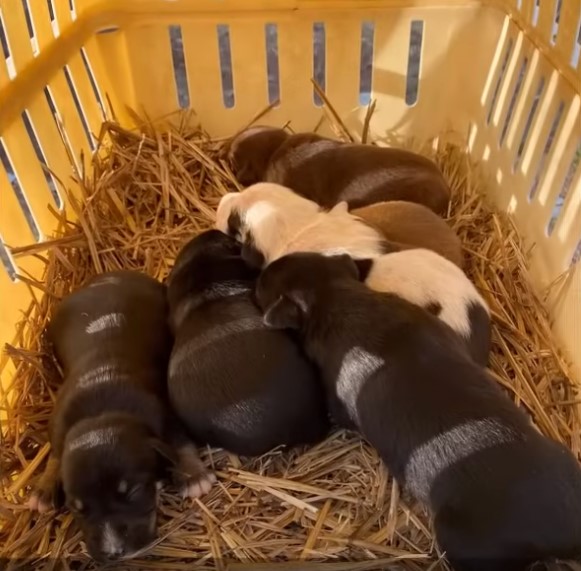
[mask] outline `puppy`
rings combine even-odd
[[[234,237],[242,243],[242,255],[250,263],[260,267],[288,253],[303,251],[316,251],[331,254],[347,253],[358,258],[375,257],[398,248],[386,241],[379,232],[348,212],[346,203],[340,203],[329,211],[325,211],[315,202],[299,196],[288,188],[273,183],[260,183],[250,187],[242,193],[229,193],[222,197],[217,210],[216,228]]]
[[[374,292],[360,282],[358,268],[348,256],[326,257],[314,254],[295,254],[273,262],[262,274],[257,285],[257,300],[265,312],[264,321],[272,327],[294,329],[300,333],[307,354],[319,366],[335,416],[347,419],[375,447],[395,478],[416,498],[426,503],[433,513],[436,538],[456,571],[521,571],[539,560],[581,557],[581,468],[568,449],[538,433],[523,414],[505,395],[485,371],[457,349],[456,338],[445,324],[425,311],[392,294]]]
[[[254,456],[262,454],[279,445],[289,446],[321,440],[328,431],[328,419],[323,392],[313,367],[307,360],[296,342],[283,332],[270,330],[263,324],[261,313],[252,300],[258,271],[249,267],[241,257],[241,246],[233,239],[215,229],[195,237],[180,252],[168,280],[168,293],[171,323],[175,334],[175,343],[169,366],[169,395],[175,411],[197,441],[225,448],[237,454]]]
[[[422,204],[439,214],[446,212],[450,197],[450,189],[438,167],[427,158],[405,150],[360,144],[350,144],[325,138],[313,133],[288,134],[285,130],[257,126],[238,134],[230,143],[228,153],[234,173],[241,184],[246,186],[261,182],[271,182],[283,185],[328,209],[345,200],[351,208],[358,208],[383,201],[402,200]]]
[[[423,205],[400,201],[393,201],[380,203],[351,211],[352,214],[360,218],[380,232],[390,242],[396,243],[401,249],[422,248],[432,250],[449,260],[461,268],[464,268],[464,258],[460,239],[444,220]]]
[[[431,312],[454,330],[464,344],[469,355],[481,366],[487,366],[491,343],[491,321],[488,306],[473,284],[460,268],[436,253],[425,249],[410,249],[384,255],[374,259],[356,261],[362,279],[369,288],[379,292],[392,293]]]
[[[287,188],[267,183],[260,183],[249,188],[242,193],[231,193],[223,197],[217,210],[217,227],[243,242],[243,256],[253,264],[264,265],[286,254],[311,251],[331,255],[345,253],[360,260],[366,284],[377,291],[396,293],[411,302],[431,310],[450,326],[460,337],[470,354],[481,364],[487,364],[490,343],[490,318],[486,304],[462,270],[436,253],[421,249],[409,249],[397,252],[398,246],[386,240],[375,230],[347,211],[345,203],[341,203],[328,212],[324,211],[313,202],[298,196]]]
[[[165,287],[152,279],[136,272],[121,271],[101,275],[62,301],[50,323],[48,334],[64,373],[64,383],[60,390],[50,424],[51,454],[45,471],[30,501],[30,508],[44,513],[50,509],[61,494],[80,525],[89,553],[98,560],[128,557],[141,550],[156,538],[157,488],[169,460],[177,463],[176,478],[186,494],[194,497],[208,490],[214,477],[208,473],[198,457],[196,449],[169,414],[166,397],[166,376],[172,337],[167,322],[167,305]]]

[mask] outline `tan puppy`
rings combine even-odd
[[[346,143],[322,137],[313,133],[290,134],[283,130],[270,127],[255,126],[240,133],[229,142],[228,153],[234,174],[244,187],[260,182],[271,182],[281,184],[328,209],[343,201],[347,202],[350,208],[357,208],[384,201],[404,200],[425,205],[436,213],[446,213],[450,197],[450,189],[437,165],[425,157],[403,149],[381,147],[372,145]]]
[[[388,241],[401,245],[402,249],[423,248],[436,252],[461,268],[464,268],[464,259],[461,242],[459,238],[446,222],[427,208],[421,205],[403,201],[395,201],[391,202],[384,202],[352,210],[351,214],[357,216],[382,233]]]

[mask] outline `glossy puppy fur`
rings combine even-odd
[[[206,490],[211,479],[198,457],[196,449],[186,438],[180,426],[171,419],[166,400],[166,374],[172,338],[167,323],[167,305],[165,287],[152,279],[136,272],[120,271],[97,276],[85,287],[73,293],[61,302],[50,324],[48,333],[58,360],[64,371],[64,379],[50,423],[51,455],[44,473],[30,500],[30,507],[41,512],[48,511],[62,494],[81,527],[88,550],[93,557],[100,560],[128,557],[144,548],[156,538],[156,513],[158,486],[170,461],[177,464],[177,479],[184,492],[194,496]]]
[[[257,285],[257,300],[265,312],[265,322],[275,328],[289,328],[299,331],[307,354],[319,367],[335,414],[348,426],[354,426],[376,448],[392,474],[413,495],[427,504],[433,513],[437,540],[456,571],[521,571],[537,561],[581,556],[581,469],[568,449],[540,434],[484,370],[458,350],[456,340],[448,327],[425,311],[391,294],[373,292],[360,283],[357,266],[346,256],[328,257],[312,254],[297,254],[275,261],[263,273]]]
[[[431,250],[442,256],[461,268],[464,268],[464,258],[460,239],[442,218],[424,206],[404,201],[394,201],[390,202],[384,202],[361,208],[351,210],[351,214],[360,218],[380,232],[390,242],[396,243],[401,249],[422,248]]]
[[[450,189],[437,166],[429,159],[406,150],[359,144],[351,144],[325,138],[313,133],[290,134],[281,129],[256,126],[235,136],[230,143],[228,153],[235,174],[241,184],[247,186],[260,182],[271,182],[283,185],[326,208],[330,208],[345,200],[352,209],[384,201],[401,200],[422,204],[437,213],[446,213],[450,197]]]
[[[176,338],[169,369],[169,395],[175,411],[198,442],[222,447],[242,455],[260,455],[279,445],[294,445],[318,441],[328,432],[328,420],[323,392],[313,367],[307,360],[296,342],[284,332],[271,330],[262,323],[261,313],[252,300],[257,271],[247,265],[241,257],[241,247],[234,239],[216,230],[211,230],[200,235],[186,244],[178,256],[168,281],[168,291],[171,321]]]

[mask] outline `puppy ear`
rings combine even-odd
[[[365,282],[372,268],[373,264],[373,259],[352,259],[352,261],[357,270],[357,279],[362,282]]]
[[[277,300],[266,309],[263,319],[264,324],[273,329],[300,329],[302,318],[302,309],[298,302],[290,298],[285,295],[281,295]]]
[[[331,214],[341,214],[348,213],[349,209],[348,204],[346,201],[342,201],[338,203],[328,212]]]

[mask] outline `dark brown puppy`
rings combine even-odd
[[[318,441],[326,435],[329,427],[323,391],[313,366],[309,363],[296,342],[283,332],[270,330],[262,323],[262,314],[253,301],[254,288],[258,270],[252,269],[241,258],[241,245],[234,239],[217,230],[211,230],[198,236],[186,244],[178,256],[168,280],[168,292],[171,321],[176,337],[169,370],[169,394],[173,407],[196,441],[222,447],[241,455],[260,455],[279,445],[294,445]]]
[[[320,368],[335,415],[348,426],[355,426],[377,450],[396,479],[434,512],[436,537],[456,571],[521,571],[538,560],[581,557],[581,468],[569,450],[537,432],[522,412],[502,392],[485,371],[459,350],[452,330],[429,313],[392,294],[375,293],[359,282],[358,267],[348,256],[326,257],[314,254],[294,254],[273,262],[262,274],[257,286],[257,300],[265,312],[265,322],[274,327],[299,330],[307,353]]]
[[[391,243],[396,244],[402,249],[423,248],[431,250],[439,254],[461,268],[464,268],[464,258],[460,239],[444,220],[423,205],[402,201],[390,201],[352,210],[351,214],[358,217],[377,230]]]
[[[349,144],[319,136],[313,133],[290,134],[283,130],[266,127],[254,127],[237,135],[230,143],[228,154],[235,174],[240,183],[246,186],[259,182],[274,182],[287,187],[326,208],[331,208],[338,203],[344,201],[353,209],[384,201],[401,200],[422,204],[439,214],[446,212],[450,197],[450,189],[438,167],[426,157],[401,149],[389,148],[360,144]]]
[[[89,553],[98,560],[130,556],[148,545],[156,536],[157,487],[170,458],[177,463],[176,476],[185,493],[193,497],[208,489],[212,479],[198,458],[196,448],[186,438],[181,428],[171,419],[166,400],[166,377],[172,338],[167,323],[166,288],[151,278],[136,272],[121,271],[101,275],[62,301],[49,327],[49,334],[56,356],[64,371],[65,381],[59,393],[50,424],[51,455],[46,469],[30,501],[30,507],[42,512],[49,510],[61,490],[82,529]]]

